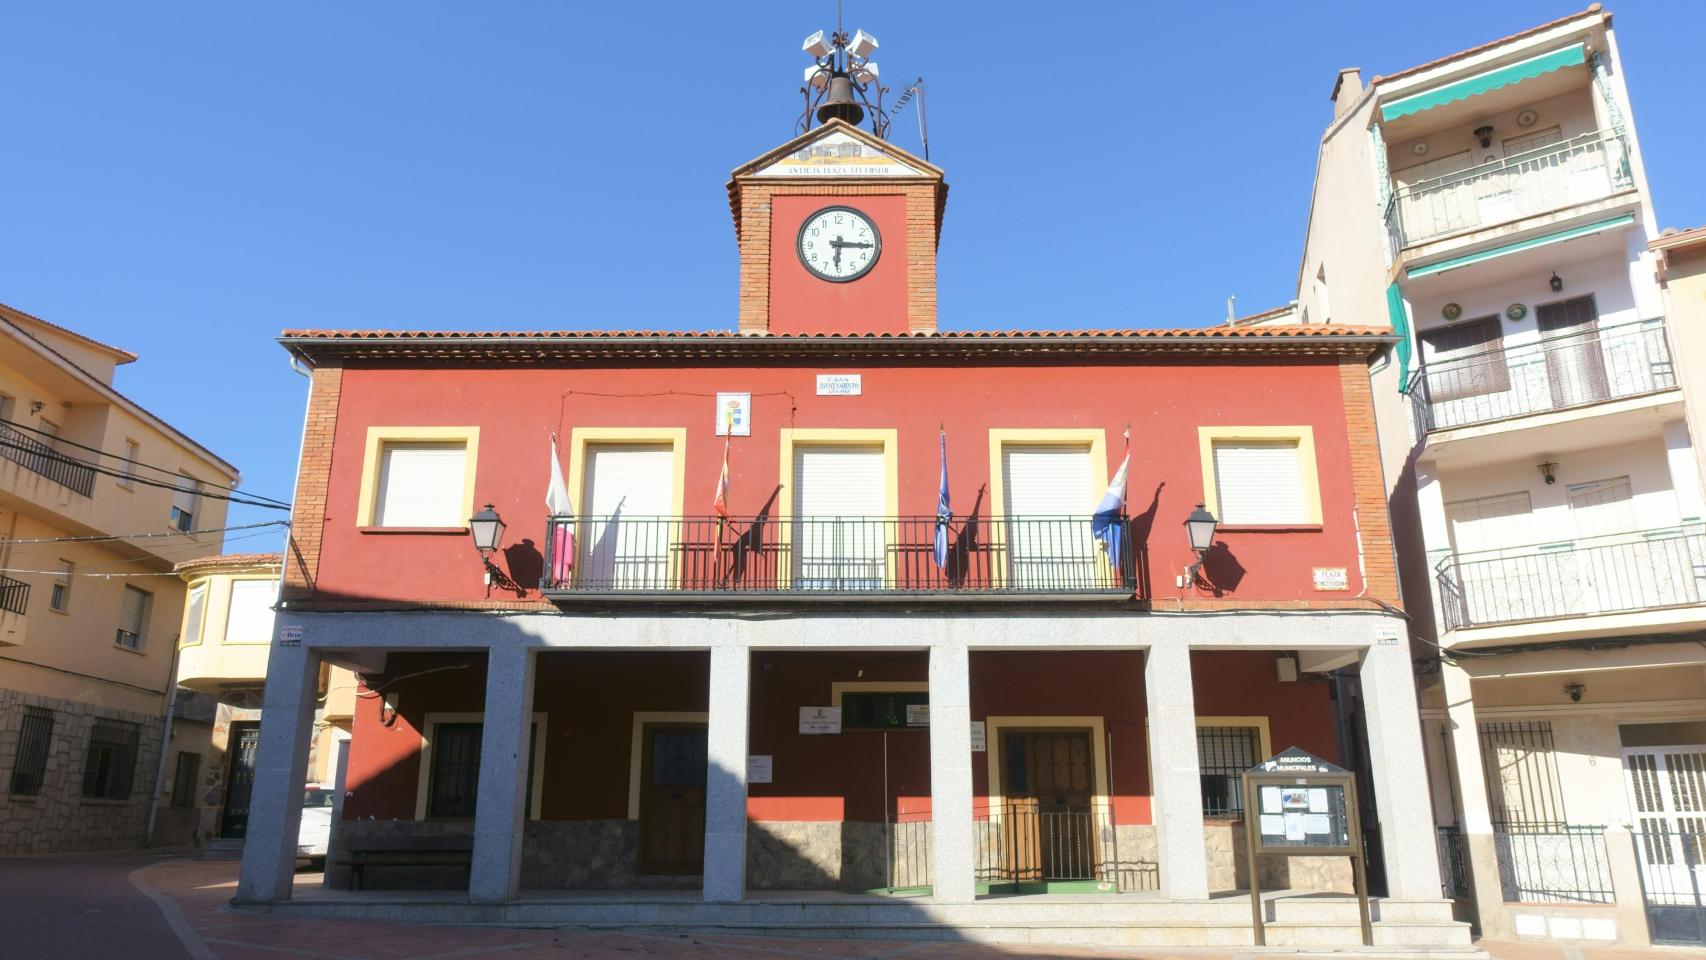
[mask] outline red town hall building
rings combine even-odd
[[[1348,327],[938,331],[935,258],[947,189],[941,170],[842,120],[830,120],[734,171],[728,189],[742,260],[736,331],[453,332],[288,330],[281,343],[313,373],[283,601],[278,616],[238,901],[274,911],[451,919],[726,927],[1162,945],[1251,943],[1240,773],[1292,745],[1356,771],[1381,945],[1468,945],[1441,891],[1410,660],[1372,420],[1368,368],[1393,342],[1386,330]],[[296,833],[318,671],[326,663],[351,666],[362,678],[326,888],[295,883]],[[1268,943],[1356,944],[1360,935],[1346,860],[1260,858],[1261,887],[1289,891],[1269,907]],[[1194,551],[1185,522],[1200,505],[1219,522],[1207,551]],[[504,526],[494,550],[475,549],[494,513]]]

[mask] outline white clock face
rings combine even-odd
[[[821,209],[807,218],[800,228],[797,247],[802,264],[811,272],[822,279],[833,282],[845,282],[857,279],[871,270],[880,255],[881,239],[875,224],[861,212],[847,206],[832,206]]]

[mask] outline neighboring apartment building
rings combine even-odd
[[[229,490],[239,478],[235,468],[123,395],[112,386],[116,366],[136,360],[135,355],[0,305],[0,777],[0,854],[135,846],[145,841],[159,768],[185,585],[171,573],[174,561],[220,548],[222,534],[194,532],[225,527],[226,501],[206,494]]]
[[[1693,879],[1706,807],[1706,648],[1695,642],[1706,622],[1706,535],[1690,391],[1676,359],[1687,334],[1665,313],[1650,244],[1658,235],[1611,15],[1598,7],[1363,84],[1356,69],[1341,71],[1333,93],[1334,117],[1323,137],[1295,305],[1253,323],[1366,324],[1387,318],[1399,340],[1371,369],[1381,448],[1419,676],[1447,891],[1471,903],[1486,936],[1576,940],[1699,940],[1706,927]]]
[[[739,330],[536,332],[287,331],[283,345],[313,372],[285,589],[273,644],[238,902],[286,913],[819,929],[886,937],[951,926],[965,936],[1131,944],[1250,944],[1244,833],[1243,771],[1294,745],[1360,774],[1381,944],[1467,945],[1439,890],[1435,845],[1429,820],[1425,763],[1375,443],[1367,364],[1391,337],[1355,328],[937,331],[935,257],[947,187],[938,168],[838,119],[737,168],[728,187],[741,259]],[[359,895],[336,862],[331,892],[292,900],[297,818],[320,669],[331,662],[360,674],[338,843],[413,864],[365,868]],[[1269,943],[1358,943],[1353,897],[1279,898]],[[1345,860],[1265,858],[1260,875],[1268,888],[1347,892]],[[1323,795],[1313,816],[1295,810],[1298,838],[1349,828]],[[1220,521],[1205,556],[1194,554],[1185,523],[1200,503]],[[501,518],[501,541],[479,543]]]
[[[180,688],[208,697],[215,703],[205,738],[185,737],[181,746],[175,744],[162,788],[171,809],[187,810],[193,842],[207,855],[240,851],[247,830],[249,797],[254,775],[262,695],[273,632],[274,608],[281,580],[281,553],[215,555],[182,562],[175,569],[188,588],[180,634],[177,679]],[[348,670],[326,664],[319,677],[313,731],[313,744],[305,785],[331,785],[335,779],[336,741],[348,738],[355,702],[356,680]],[[330,801],[328,793],[311,795],[315,802]]]

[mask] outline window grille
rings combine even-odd
[[[30,796],[39,794],[43,785],[47,761],[50,751],[54,715],[51,710],[38,707],[25,707],[18,739],[18,747],[10,787],[11,794]]]
[[[1547,721],[1483,722],[1478,727],[1481,752],[1490,809],[1495,830],[1519,830],[1537,832],[1562,828],[1567,822],[1556,766],[1552,726]]]
[[[482,737],[482,723],[438,723],[434,725],[427,811],[428,818],[471,818],[475,815]]]
[[[134,724],[120,721],[100,720],[95,723],[91,731],[85,762],[82,793],[86,797],[123,800],[129,797],[133,781],[140,729]]]
[[[1243,817],[1242,774],[1261,760],[1261,732],[1258,726],[1199,726],[1196,733],[1201,777],[1203,812],[1208,817]]]

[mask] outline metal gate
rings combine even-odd
[[[243,838],[246,834],[255,767],[256,752],[259,736],[259,724],[254,722],[240,722],[231,724],[229,736],[230,752],[226,794],[221,820],[220,836],[226,838]]]
[[[1706,887],[1706,746],[1625,748],[1625,769],[1637,828],[1633,835],[1650,933],[1656,943],[1706,944],[1706,901],[1701,894]]]

